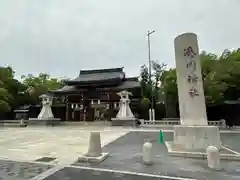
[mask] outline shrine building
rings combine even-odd
[[[65,120],[70,121],[84,121],[105,120],[109,120],[113,117],[116,117],[116,113],[118,112],[120,97],[116,94],[122,90],[126,90],[132,93],[131,102],[130,106],[134,114],[136,113],[136,110],[140,103],[141,99],[141,92],[140,83],[137,77],[127,78],[125,73],[122,68],[113,68],[109,69],[84,70],[80,70],[79,76],[74,79],[65,81],[65,86],[60,89],[53,91],[51,91],[56,97],[61,98],[66,107]]]

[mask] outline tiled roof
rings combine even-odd
[[[139,83],[138,78],[126,78],[123,82],[116,86],[109,87],[97,88],[95,89],[98,90],[121,90],[125,89],[140,88],[140,81]],[[51,92],[58,93],[76,93],[80,91],[87,91],[87,89],[80,89],[77,87],[73,85],[71,86],[67,85],[60,89],[53,91]]]
[[[57,93],[76,93],[80,91],[81,90],[81,91],[85,91],[85,89],[81,89],[80,89],[73,85],[74,86],[69,86],[67,85],[57,90],[53,91],[50,92]]]
[[[129,89],[136,88],[140,88],[140,81],[139,83],[138,78],[126,78],[125,81],[124,81],[120,84],[118,86],[112,87],[96,88],[100,90],[101,89],[108,90],[112,89],[119,90]]]
[[[78,77],[72,80],[69,80],[65,82],[68,84],[75,83],[79,83],[104,82],[110,80],[120,80],[124,78],[125,77],[125,73],[123,72],[123,68],[112,68],[110,69],[105,69],[87,70],[81,70]]]
[[[80,70],[80,74],[83,74],[81,75],[86,74],[91,74],[100,73],[104,73],[119,72],[123,72],[123,67],[119,68],[115,68],[101,69],[87,70]]]

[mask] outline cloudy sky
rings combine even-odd
[[[175,67],[173,45],[173,38],[184,32],[194,32],[198,34],[200,50],[202,49],[219,54],[226,48],[236,48],[240,47],[240,27],[239,23],[240,15],[240,0],[0,0],[0,65],[11,65],[16,71],[17,76],[30,73],[35,75],[41,72],[49,73],[53,76],[74,78],[78,73],[80,69],[89,69],[119,67],[124,67],[128,76],[138,76],[140,66],[148,61],[148,55],[146,34],[148,30],[156,30],[156,34],[152,34],[152,59],[167,63],[171,67]]]

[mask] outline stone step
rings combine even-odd
[[[26,127],[27,125],[27,124],[13,123],[0,123],[0,127]]]

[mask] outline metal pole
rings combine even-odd
[[[152,70],[151,66],[152,68],[151,59],[151,50],[150,39],[150,35],[156,31],[154,30],[150,32],[149,30],[147,34],[148,40],[148,49],[149,65],[149,83],[151,86],[151,115],[150,113],[151,117],[150,119],[154,120],[153,119],[153,111],[152,113],[153,107],[153,90],[151,77],[152,75]]]

